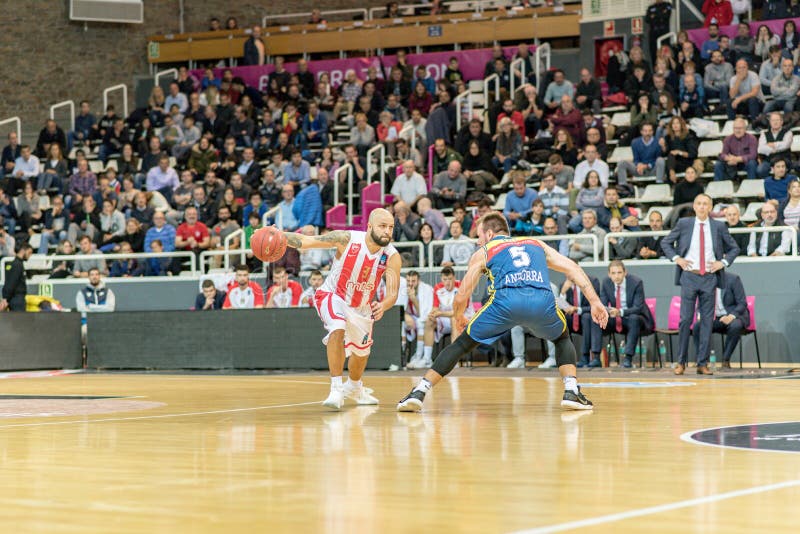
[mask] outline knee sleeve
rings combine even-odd
[[[558,367],[565,365],[576,365],[576,352],[567,329],[565,329],[561,336],[553,342],[555,346],[555,356]]]
[[[453,343],[448,346],[436,357],[431,368],[441,376],[447,375],[455,366],[462,357],[468,354],[478,346],[478,343],[471,339],[465,331]]]

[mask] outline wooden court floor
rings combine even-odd
[[[327,395],[328,379],[316,374],[243,376],[96,374],[0,380],[0,528],[5,532],[87,533],[213,532],[318,533],[491,533],[579,531],[584,532],[797,532],[800,519],[800,455],[708,446],[681,440],[684,433],[713,427],[800,420],[800,381],[675,377],[666,372],[635,375],[584,375],[585,394],[596,403],[595,413],[563,412],[558,406],[563,387],[553,374],[529,372],[499,376],[477,370],[463,370],[436,387],[422,414],[397,414],[393,406],[417,379],[404,373],[366,377],[383,403],[377,408],[349,405],[340,413],[327,412],[318,403]],[[60,396],[109,396],[113,399],[43,398]]]

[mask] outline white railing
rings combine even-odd
[[[517,58],[511,62],[509,67],[510,75],[510,98],[514,99],[515,92],[520,88],[525,85],[527,78],[526,68],[527,63],[524,58]],[[516,79],[517,79],[515,70],[519,65],[520,79],[520,87],[516,87]]]
[[[536,80],[536,87],[539,94],[543,94],[540,85],[541,85],[542,59],[544,56],[545,72],[549,71],[551,66],[551,48],[549,43],[543,43],[536,47],[535,54],[535,65],[534,65]]]
[[[434,240],[428,243],[428,267],[431,268],[436,267],[433,260],[434,256],[434,251],[435,247],[451,245],[459,245],[464,243],[471,242],[475,246],[477,246],[477,239],[471,238],[465,240],[455,241],[450,239],[444,240]]]
[[[600,244],[599,240],[595,234],[571,234],[569,235],[551,235],[535,236],[534,238],[541,241],[559,241],[566,240],[570,242],[582,240],[591,240],[593,245],[593,262],[599,262],[599,252]]]
[[[161,78],[171,74],[174,80],[178,77],[178,70],[175,68],[171,68],[169,69],[163,70],[156,73],[154,77],[154,86],[159,86]]]
[[[669,32],[657,38],[656,45],[656,50],[659,51],[664,41],[669,40],[669,42],[673,44],[676,42],[677,36],[675,32]]]
[[[16,123],[16,130],[18,142],[23,145],[21,135],[22,137],[21,126],[21,120],[19,116],[15,116],[10,118],[0,121],[0,126],[7,124]]]
[[[413,152],[416,147],[416,142],[417,134],[416,129],[413,123],[402,128],[398,135],[402,137],[409,132],[411,132],[408,140],[410,144],[410,152]]]
[[[307,18],[311,16],[313,12],[298,12],[300,13],[295,13],[272,15],[264,15],[262,18],[262,26],[267,28],[269,20],[281,20],[297,18]],[[321,11],[320,16],[332,15],[359,14],[363,15],[364,19],[367,19],[368,15],[368,10],[365,8],[352,8],[354,9],[331,10]]]
[[[246,259],[245,254],[247,250],[245,247],[244,230],[240,228],[225,237],[223,247],[226,252],[239,252],[240,256],[240,263],[244,263]],[[224,257],[224,265],[225,269],[230,269],[230,254],[226,254]],[[239,248],[232,250],[230,246],[231,242],[237,237],[239,237]]]
[[[270,218],[275,218],[275,225],[278,229],[283,230],[283,222],[282,211],[279,202],[277,205],[265,212],[262,218],[262,225],[267,227]]]
[[[490,102],[489,99],[489,82],[492,81],[494,82],[494,102],[498,101],[500,97],[500,80],[498,74],[492,74],[484,79],[483,91],[484,93],[484,109],[488,111]]]
[[[406,249],[416,250],[417,254],[417,257],[420,261],[424,256],[424,244],[420,241],[409,241],[407,242],[393,242],[392,244],[395,248],[399,250]]]
[[[462,108],[466,100],[466,105],[468,121],[471,116],[472,108],[471,91],[468,89],[458,95],[455,100],[457,118],[456,116],[456,132],[460,131],[464,118],[464,114]]]
[[[146,253],[136,253],[126,254],[122,253],[104,254],[84,254],[62,255],[32,255],[26,264],[26,268],[33,270],[44,270],[51,269],[54,262],[85,260],[102,260],[107,262],[115,260],[126,259],[146,260],[152,258],[188,258],[190,262],[190,271],[193,275],[198,273],[197,259],[194,253],[190,251],[174,251],[176,252]],[[14,259],[13,255],[0,259],[0,285],[4,284],[5,280],[6,264],[11,263]]]
[[[382,199],[385,192],[385,163],[386,149],[383,143],[378,142],[378,143],[369,149],[366,154],[366,167],[365,171],[367,175],[367,185],[372,184],[373,166],[373,155],[376,151],[380,154],[378,156],[381,190],[381,197]]]
[[[669,234],[669,231],[640,231],[632,232],[629,231],[625,232],[610,232],[605,235],[603,245],[604,252],[603,254],[603,258],[606,262],[610,260],[610,246],[609,238],[617,237],[637,239],[641,237],[661,236],[665,236]]]
[[[128,103],[127,86],[124,84],[119,84],[114,86],[108,87],[103,90],[103,111],[105,111],[108,106],[109,94],[114,91],[120,90],[122,91],[123,105],[123,117],[128,117]]]
[[[67,129],[71,130],[74,128],[75,118],[75,108],[74,101],[70,100],[66,100],[52,105],[50,108],[50,119],[55,121],[55,113],[57,109],[64,107],[69,107],[69,115],[70,119],[68,128]]]
[[[349,164],[345,164],[334,172],[334,201],[338,204],[339,194],[339,188],[340,176],[343,172],[347,174],[347,185],[348,189],[347,200],[347,216],[348,226],[352,226],[353,222],[353,206],[352,202],[353,196],[353,167]]]

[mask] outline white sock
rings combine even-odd
[[[420,391],[424,393],[425,393],[429,392],[432,387],[432,384],[426,379],[424,378],[423,377],[414,389],[414,391]]]
[[[422,355],[424,351],[424,341],[418,339],[417,343],[415,355],[418,356],[422,356]]]
[[[432,351],[433,347],[431,346],[424,346],[423,353],[425,360],[431,360],[432,358]]]
[[[353,387],[358,388],[362,387],[362,381],[360,380],[356,381],[349,378],[348,379],[348,383],[353,385]]]
[[[566,376],[562,378],[564,384],[565,390],[571,391],[576,394],[578,393],[577,384],[577,378],[573,376]]]
[[[342,386],[342,376],[337,376],[335,377],[331,377],[331,389],[337,388],[341,388]]]

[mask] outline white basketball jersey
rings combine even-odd
[[[353,308],[368,308],[370,303],[373,299],[390,257],[397,253],[396,249],[390,244],[381,248],[373,254],[369,253],[366,242],[366,232],[350,231],[350,240],[339,259],[334,259],[329,275],[320,289],[324,291],[334,293],[344,300],[345,304]]]
[[[453,289],[449,291],[445,288],[444,283],[441,282],[436,285],[433,290],[434,294],[433,299],[433,307],[437,308],[441,311],[453,311],[453,303],[461,282],[457,280],[455,280]]]

